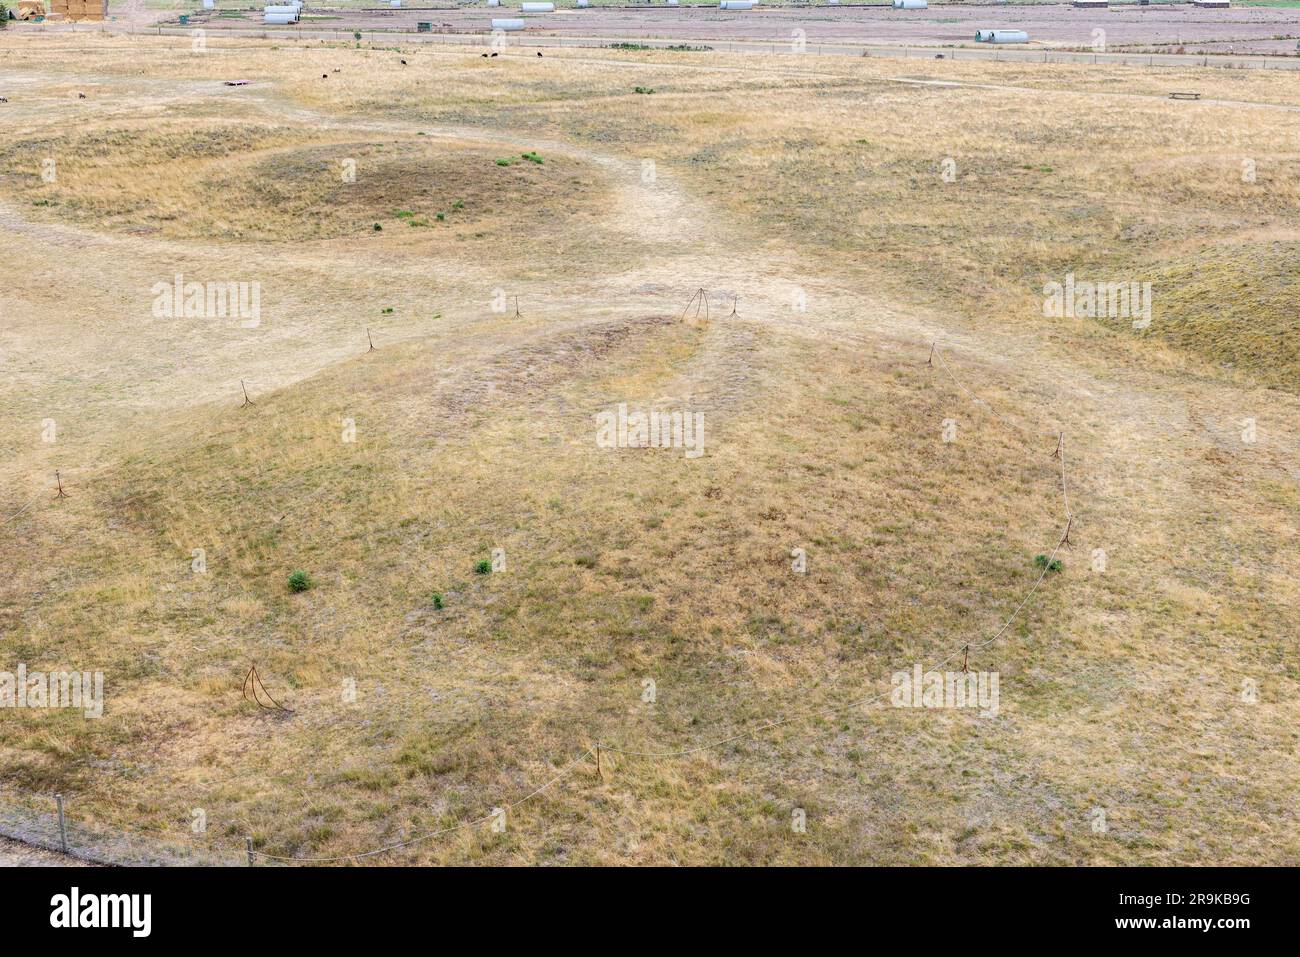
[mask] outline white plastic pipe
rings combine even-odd
[[[755,5],[755,0],[720,0],[719,5],[719,9],[726,10],[751,10]]]
[[[547,13],[554,12],[555,6],[553,2],[523,2],[520,9],[522,13]]]
[[[977,30],[976,40],[980,42],[1001,43],[1024,43],[1028,41],[1028,33],[1020,30],[993,30]]]
[[[499,19],[494,19],[491,21],[493,30],[511,31],[517,31],[524,30],[526,25],[524,19],[515,19],[511,18]]]
[[[892,6],[896,9],[924,9],[928,8],[928,4],[927,0],[893,0]]]
[[[272,25],[288,25],[296,22],[297,18],[291,14],[266,13],[264,16],[264,23]]]

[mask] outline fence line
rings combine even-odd
[[[639,36],[582,37],[562,35],[526,35],[510,41],[516,45],[547,48],[598,49],[617,43],[636,43],[660,49],[685,44],[709,45],[708,52],[735,53],[769,52],[773,54],[897,58],[932,58],[939,54],[951,59],[984,60],[995,62],[1101,65],[1139,67],[1211,67],[1231,69],[1300,70],[1300,55],[1272,54],[1093,52],[1065,48],[1016,50],[975,46],[944,46],[937,38],[932,45],[897,45],[869,39],[808,42],[800,51],[790,42],[775,43],[761,38],[724,39],[703,37]],[[91,33],[192,38],[196,30],[204,30],[208,41],[223,35],[236,39],[260,39],[273,42],[323,40],[353,41],[358,32],[366,43],[406,43],[481,46],[492,42],[487,32],[421,33],[412,30],[360,29],[313,27],[274,30],[252,23],[247,27],[220,27],[206,31],[202,20],[184,26],[103,24],[97,29],[49,29],[45,24],[27,26],[25,32],[53,33],[57,35]]]
[[[199,865],[214,866],[231,866],[239,863],[234,856],[190,843],[82,822],[75,817],[76,801],[65,801],[63,795],[36,794],[5,787],[4,800],[0,805],[0,836],[34,847],[65,855],[73,859],[101,866]]]

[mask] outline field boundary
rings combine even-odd
[[[1096,53],[1054,49],[1027,49],[916,44],[883,44],[855,42],[807,42],[802,50],[795,50],[788,41],[721,40],[705,37],[679,37],[667,38],[612,36],[511,35],[510,45],[520,47],[589,49],[630,42],[666,50],[685,43],[707,45],[712,53],[765,53],[792,56],[841,56],[904,59],[945,59],[1034,64],[1158,67],[1212,67],[1229,69],[1300,70],[1300,56],[1271,56],[1260,54],[1148,54],[1113,52]],[[223,27],[206,31],[201,20],[187,26],[138,26],[104,23],[91,26],[76,24],[25,24],[21,33],[100,33],[193,38],[198,30],[210,42],[221,37],[280,41],[333,40],[352,42],[489,46],[493,39],[491,33],[420,33],[413,30],[351,30],[310,27],[279,31],[254,27]]]

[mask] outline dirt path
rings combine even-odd
[[[335,252],[325,245],[295,253],[210,243],[176,242],[27,221],[12,207],[0,206],[1,245],[12,257],[31,244],[59,251],[32,277],[47,288],[71,287],[85,270],[113,278],[111,287],[94,291],[98,301],[80,304],[85,322],[77,339],[57,343],[62,363],[69,355],[114,386],[93,398],[99,416],[151,414],[236,397],[241,378],[258,391],[286,386],[359,351],[361,331],[345,307],[319,310],[322,295],[347,301],[356,276],[438,296],[452,321],[439,328],[466,328],[482,318],[482,291],[493,284],[492,272],[473,262],[449,261],[436,271],[457,280],[429,283],[427,264],[369,258],[352,248]],[[581,160],[603,172],[616,192],[613,226],[649,252],[645,266],[567,281],[562,299],[548,280],[521,285],[541,322],[571,317],[574,304],[595,300],[629,316],[643,314],[647,305],[673,312],[697,286],[714,290],[719,308],[735,296],[745,300],[740,319],[797,336],[885,336],[922,345],[940,339],[963,360],[988,364],[990,375],[1043,395],[1043,432],[1072,427],[1147,447],[1188,428],[1188,409],[1195,404],[1201,421],[1224,430],[1252,401],[1245,390],[1210,382],[1172,381],[1155,370],[1097,368],[1049,342],[1040,329],[975,326],[888,302],[827,280],[794,250],[757,249],[666,169],[648,170],[636,159],[556,140],[542,140],[537,148]],[[141,321],[138,334],[123,334],[120,304],[175,271],[236,277],[251,261],[273,259],[278,269],[312,294],[287,300],[273,328],[253,337],[237,331]],[[419,134],[444,139],[505,144],[517,138],[505,132],[397,121],[356,120],[306,109],[257,88],[235,98],[272,120],[364,134]],[[37,419],[59,400],[40,386],[57,378],[55,368],[39,357],[48,342],[41,313],[19,310],[2,336],[20,357],[14,381],[27,386],[28,409]],[[793,287],[805,289],[818,308],[798,316],[787,305]],[[1294,459],[1297,437],[1284,428],[1272,436]],[[404,336],[425,336],[432,328],[417,322],[403,329]],[[91,468],[113,448],[107,442],[82,465]],[[1269,397],[1295,410],[1286,397]],[[36,456],[41,473],[49,465]]]

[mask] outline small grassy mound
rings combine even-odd
[[[521,161],[502,166],[491,152],[472,146],[411,138],[382,142],[323,142],[315,132],[254,124],[195,126],[184,129],[164,127],[154,132],[114,129],[24,140],[0,150],[0,163],[30,174],[13,178],[34,214],[114,230],[199,240],[301,241],[377,233],[403,219],[411,227],[457,228],[472,238],[489,238],[498,228],[536,226],[603,199],[599,180],[574,161],[561,158],[544,164],[536,152],[520,153]],[[57,178],[51,183],[41,177],[43,158],[57,157]]]

